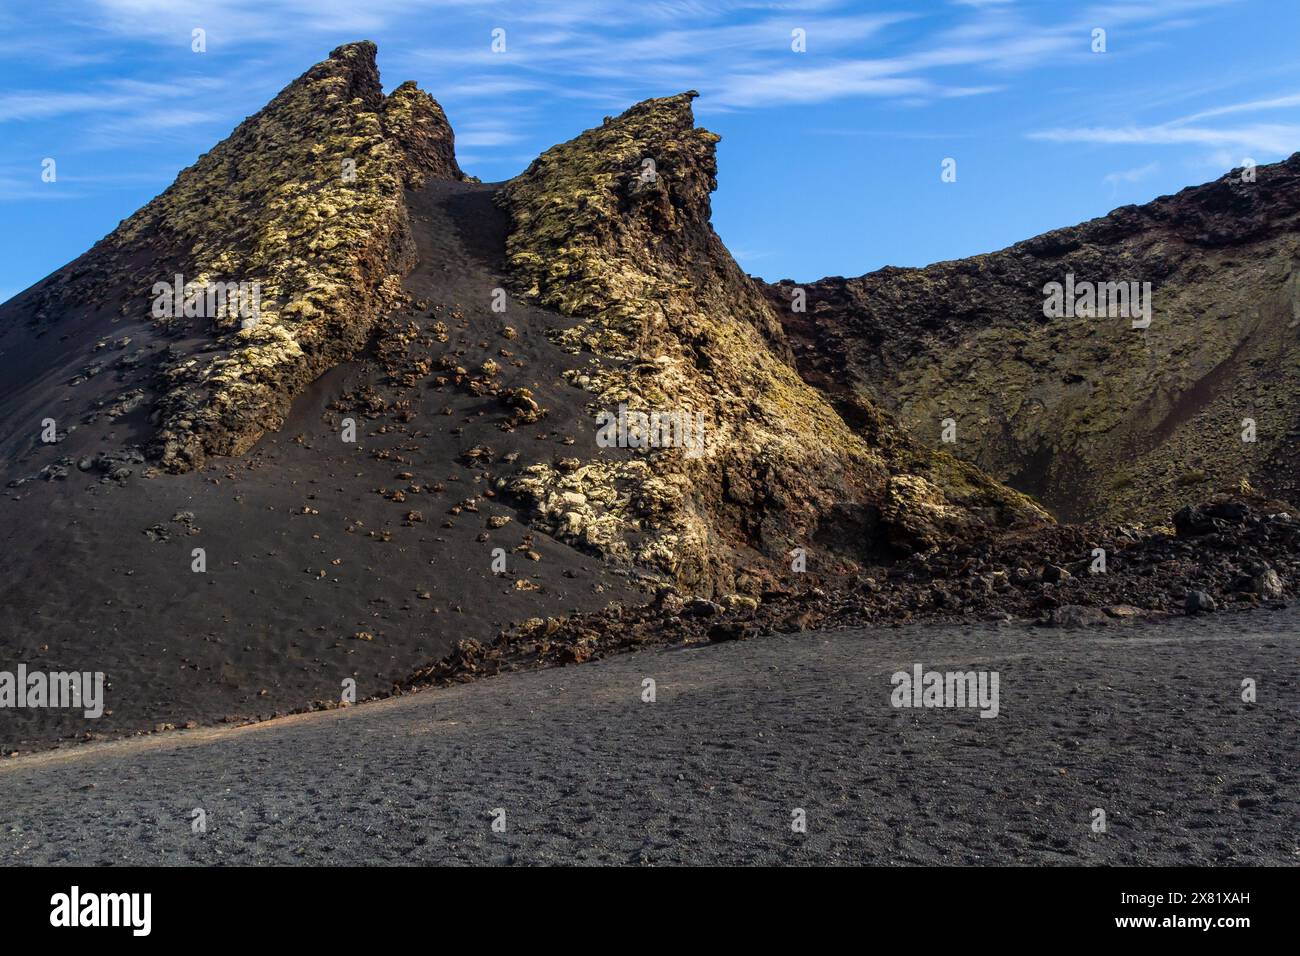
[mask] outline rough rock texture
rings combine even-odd
[[[824,568],[837,562],[847,566],[895,548],[927,548],[954,534],[1045,518],[1033,503],[967,466],[912,445],[867,401],[854,408],[879,434],[855,433],[835,410],[794,372],[780,323],[711,229],[709,194],[716,186],[715,134],[695,127],[690,105],[694,92],[645,102],[545,153],[501,192],[513,223],[506,253],[521,294],[582,321],[555,336],[576,358],[568,380],[591,394],[590,411],[628,409],[703,416],[705,442],[695,455],[680,447],[645,448],[626,460],[587,461],[566,470],[538,463],[511,485],[547,530],[608,555],[651,566],[703,591],[758,589],[764,573],[796,547],[815,553]]]
[[[509,184],[481,184],[460,175],[442,110],[409,83],[382,97],[370,44],[352,44],[306,74],[88,254],[0,308],[0,537],[21,545],[0,554],[0,644],[9,660],[106,673],[112,710],[90,727],[76,711],[26,708],[0,722],[0,752],[215,720],[242,722],[304,706],[337,707],[347,679],[363,697],[385,692],[412,670],[418,684],[585,659],[661,641],[734,642],[763,631],[927,619],[1034,617],[1063,628],[1140,614],[1198,611],[1268,604],[1296,594],[1300,528],[1289,506],[1246,493],[1173,510],[1172,528],[1055,525],[1030,499],[909,434],[866,390],[807,384],[770,303],[736,265],[708,224],[716,137],[694,126],[688,95],[649,101],[550,151]],[[152,285],[174,276],[262,282],[261,314],[154,318]],[[704,439],[695,447],[610,447],[598,441],[597,413],[619,407],[700,415]],[[1091,572],[1097,547],[1108,553],[1107,573]]]
[[[179,176],[173,185],[126,221],[79,260],[37,289],[36,316],[61,314],[89,300],[121,301],[121,315],[147,320],[153,317],[154,285],[183,274],[186,283],[259,283],[261,308],[251,321],[228,307],[216,313],[155,319],[176,342],[155,368],[158,397],[152,413],[151,455],[170,471],[189,470],[211,455],[239,454],[282,423],[291,399],[310,381],[363,347],[378,316],[398,298],[400,277],[415,261],[403,191],[428,177],[462,178],[454,158],[452,132],[439,105],[409,82],[384,97],[371,42],[340,46]]]
[[[837,402],[874,401],[899,417],[919,441],[939,447],[943,419],[957,422],[957,443],[942,447],[1039,499],[1063,519],[1154,520],[1186,503],[1244,480],[1263,491],[1295,502],[1300,481],[1295,448],[1300,429],[1300,297],[1300,160],[1300,153],[1283,163],[1255,168],[1253,183],[1238,169],[1213,182],[1026,241],[999,252],[917,269],[886,268],[852,280],[834,276],[806,285],[806,312],[792,311],[795,283],[761,284],[792,341],[803,377]],[[1068,272],[1078,281],[1152,283],[1153,319],[1147,329],[1134,329],[1129,317],[1044,318],[1044,285],[1065,280]],[[1255,421],[1256,442],[1242,441],[1245,418]]]

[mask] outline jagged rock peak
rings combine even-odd
[[[777,317],[711,228],[709,196],[717,184],[716,134],[695,126],[690,93],[647,100],[546,152],[501,190],[499,200],[512,219],[506,256],[520,294],[582,320],[552,337],[578,359],[564,377],[591,394],[588,411],[594,414],[620,406],[701,416],[710,439],[694,456],[667,450],[629,461],[598,459],[566,473],[541,463],[512,485],[515,495],[534,504],[538,525],[614,557],[628,557],[705,591],[752,585],[794,547],[819,539],[838,561],[857,562],[878,548],[926,546],[984,522],[1040,521],[1045,517],[1032,503],[942,456],[927,455],[896,440],[893,424],[881,418],[872,442],[854,433],[830,404],[797,377]],[[566,502],[586,501],[582,514]]]
[[[371,41],[344,44],[300,76],[180,175],[169,188],[122,224],[77,265],[78,282],[47,285],[41,312],[55,315],[91,292],[123,301],[122,315],[158,320],[164,334],[184,335],[196,344],[175,353],[158,374],[164,390],[158,402],[151,451],[169,470],[187,470],[212,455],[240,454],[268,430],[278,427],[294,396],[307,383],[363,346],[378,315],[400,295],[400,279],[415,261],[403,190],[429,178],[464,179],[455,159],[453,133],[439,104],[410,82],[384,97]],[[151,287],[178,274],[199,284],[245,282],[260,289],[258,315],[150,315]]]

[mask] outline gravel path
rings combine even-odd
[[[723,645],[656,650],[565,669],[518,674],[333,712],[303,715],[245,728],[206,729],[45,753],[0,763],[0,859],[9,864],[690,863],[776,863],[1295,864],[1300,861],[1297,776],[1300,611],[1292,609],[1088,631],[971,626],[804,633]],[[941,670],[988,669],[1000,673],[999,717],[983,720],[974,709],[892,709],[890,675],[918,663]],[[1242,678],[1257,681],[1257,703],[1241,701]],[[1107,812],[1106,833],[1091,830],[1094,807]],[[791,831],[795,807],[806,812],[807,833]],[[206,813],[206,832],[192,832],[193,809]],[[656,681],[656,701],[642,701],[644,678]],[[494,809],[505,809],[505,832],[492,830]]]

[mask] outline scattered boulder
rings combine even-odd
[[[1173,524],[1179,537],[1201,536],[1223,530],[1229,526],[1244,524],[1251,515],[1251,509],[1245,502],[1228,498],[1197,505],[1187,505],[1173,514]]]
[[[1268,601],[1277,601],[1283,599],[1285,592],[1283,583],[1279,575],[1271,567],[1254,576],[1251,582],[1251,590],[1262,599]]]
[[[740,621],[724,621],[712,625],[706,635],[711,643],[718,643],[741,640],[749,636],[747,629]]]
[[[1125,604],[1114,605],[1108,606],[1103,609],[1104,613],[1113,618],[1122,620],[1140,617],[1144,612],[1139,608]]]
[[[1075,628],[1106,625],[1110,620],[1104,612],[1096,608],[1078,605],[1068,604],[1053,609],[1049,614],[1045,623],[1049,626],[1061,628]]]
[[[693,598],[685,603],[680,613],[682,617],[695,618],[705,618],[718,616],[724,610],[722,606],[712,601],[701,598]]]
[[[745,611],[753,611],[757,609],[760,603],[758,599],[752,596],[737,594],[727,595],[723,600],[723,603],[727,610],[732,612]]]
[[[1064,568],[1056,565],[1048,564],[1044,568],[1041,576],[1043,581],[1047,583],[1056,584],[1070,579],[1072,576],[1070,572]]]

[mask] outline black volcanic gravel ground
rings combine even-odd
[[[733,643],[651,650],[576,667],[515,674],[331,712],[297,716],[243,728],[214,728],[69,749],[0,762],[0,860],[8,864],[735,863],[1295,864],[1300,861],[1300,790],[1297,786],[1300,611],[1294,608],[1073,631],[1017,626],[925,626],[792,634]],[[1000,674],[1000,716],[983,720],[974,710],[892,709],[890,673],[916,664],[935,669],[991,669]],[[807,834],[789,828],[795,807],[806,810]],[[1244,678],[1257,681],[1258,702],[1241,701]],[[207,832],[192,833],[191,813],[206,810]],[[1107,812],[1107,832],[1090,829],[1096,807]],[[656,681],[656,701],[642,702],[644,679]],[[490,829],[497,808],[506,810],[504,834]]]

